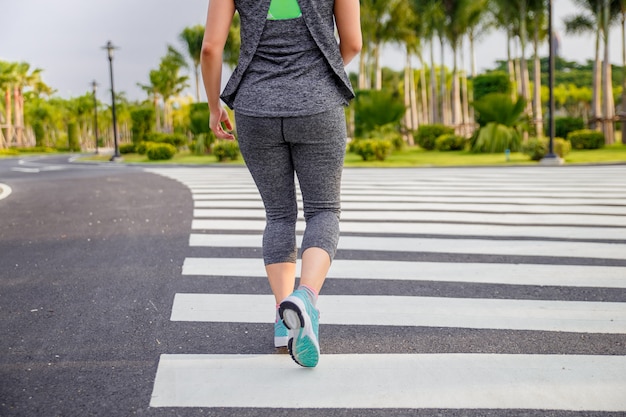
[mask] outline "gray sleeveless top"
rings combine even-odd
[[[341,91],[340,81],[325,58],[308,29],[304,19],[301,17],[287,20],[266,20],[257,49],[239,84],[234,101],[234,109],[242,114],[259,117],[291,117],[317,114],[349,103],[345,96]]]

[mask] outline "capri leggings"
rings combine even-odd
[[[306,226],[302,243],[302,252],[313,246],[327,251],[332,262],[336,252],[339,236],[340,198],[341,179],[346,143],[346,131],[344,109],[339,107],[316,115],[299,117],[253,117],[235,113],[240,150],[259,191],[265,207],[267,221],[263,236],[263,254],[265,265],[289,262],[296,263],[297,253],[296,234],[295,230],[298,213],[294,172],[297,177],[302,197]]]

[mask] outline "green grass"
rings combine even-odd
[[[187,164],[196,165],[209,164],[232,165],[243,165],[243,160],[241,159],[234,161],[222,162],[218,162],[216,157],[211,155],[202,156],[198,156],[191,153],[183,151],[175,154],[173,158],[169,160],[153,161],[149,160],[146,155],[132,154],[125,154],[121,156],[124,163],[159,164]],[[79,159],[82,161],[108,161],[112,155],[95,155],[93,156],[86,157]]]
[[[384,161],[363,161],[358,155],[350,153],[346,154],[345,167],[418,167],[441,166],[501,166],[524,165],[535,165],[539,162],[532,161],[525,155],[521,153],[511,153],[508,162],[504,154],[474,154],[467,151],[442,152],[436,151],[425,151],[417,147],[412,147],[400,152],[395,152]],[[598,150],[573,150],[565,158],[566,164],[625,163],[626,163],[626,145],[618,143]],[[244,165],[243,159],[220,163],[213,155],[201,156],[194,155],[188,152],[180,152],[175,155],[173,159],[165,161],[150,161],[145,155],[131,154],[123,155],[123,162],[128,163],[153,164],[174,164],[207,165],[213,164],[228,165]],[[94,161],[109,161],[110,155],[99,155],[82,158],[81,160]]]

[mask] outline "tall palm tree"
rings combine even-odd
[[[440,4],[440,0],[412,0],[411,5],[417,16],[424,22],[423,29],[421,36],[424,40],[428,42],[430,46],[430,75],[429,80],[430,84],[429,91],[430,100],[428,112],[428,119],[430,123],[436,123],[441,122],[439,110],[439,99],[437,91],[437,79],[434,52],[434,43],[438,28],[442,28],[445,17]]]
[[[511,46],[514,34],[518,25],[516,19],[517,11],[514,3],[509,0],[491,0],[490,5],[490,13],[492,14],[495,26],[505,31],[506,35],[507,61],[507,66],[511,85],[516,85],[516,74],[515,67],[512,55]],[[516,96],[515,88],[511,88],[512,99],[515,100]]]
[[[469,29],[479,17],[485,3],[484,1],[466,0],[444,0],[442,3],[447,20],[444,31],[452,50],[453,58],[452,90],[451,113],[451,123],[459,132],[464,126],[467,121],[467,112],[463,112],[461,97],[461,75],[459,70],[458,61],[459,54],[462,50],[463,40],[469,32]],[[467,96],[465,100],[467,103]]]
[[[593,69],[592,97],[590,126],[595,129],[600,129],[603,125],[601,124],[603,117],[601,96],[602,98],[602,68],[600,55],[601,51],[601,42],[603,35],[605,7],[604,6],[604,0],[572,0],[579,10],[580,13],[566,17],[564,20],[566,33],[575,34],[581,34],[590,32],[595,34],[595,55]],[[609,12],[608,17],[617,17],[618,13],[613,14]],[[614,7],[618,4],[613,2]],[[608,35],[606,39],[608,43]]]
[[[543,113],[541,97],[541,69],[539,53],[539,47],[542,40],[545,40],[548,35],[546,5],[545,0],[531,0],[529,10],[528,21],[528,25],[534,36],[532,36],[534,69],[533,74],[533,90],[532,109],[534,117],[535,132],[538,137],[543,137]]]
[[[163,101],[163,131],[172,132],[172,121],[170,107],[170,99],[180,94],[187,86],[188,76],[180,76],[180,71],[185,65],[185,60],[183,55],[170,45],[168,45],[168,49],[166,55],[162,58],[158,69],[150,72],[150,79],[151,87],[155,96],[158,94]]]
[[[370,72],[366,68],[366,62],[367,58],[373,59],[373,63],[374,89],[381,90],[382,85],[381,53],[384,44],[391,41],[394,37],[396,28],[392,18],[393,14],[393,10],[402,0],[361,0],[361,17],[364,42],[365,47],[361,54],[360,60],[360,77],[359,88],[366,88],[366,75],[361,73]]]
[[[186,47],[186,51],[192,63],[195,80],[195,85],[196,101],[200,102],[200,76],[199,71],[201,55],[202,43],[204,35],[204,26],[200,25],[190,27],[186,27],[179,35],[180,39]]]

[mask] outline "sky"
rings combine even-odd
[[[101,48],[110,40],[118,49],[113,57],[115,92],[123,91],[130,100],[140,100],[147,97],[136,83],[147,84],[150,70],[157,68],[161,57],[165,55],[168,43],[183,51],[184,47],[178,38],[179,33],[186,27],[204,23],[209,0],[0,0],[0,60],[15,62],[27,61],[33,68],[43,68],[43,81],[56,90],[56,95],[64,98],[79,96],[91,91],[91,83],[95,80],[99,85],[98,99],[106,101],[110,90],[109,65],[106,51]],[[553,0],[555,29],[561,34],[561,57],[581,63],[594,57],[594,37],[563,35],[563,18],[576,12],[571,0]],[[502,32],[493,31],[476,44],[476,59],[479,72],[494,66],[495,61],[506,59],[506,38]],[[405,58],[402,53],[389,46],[383,55],[383,65],[396,69],[403,68]],[[621,63],[621,32],[616,27],[611,34],[611,62]],[[348,71],[357,72],[356,60],[348,67]],[[543,46],[541,54],[547,56],[547,45]],[[446,55],[446,64],[451,66],[451,57]],[[195,84],[190,73],[190,85]],[[440,56],[436,48],[436,57]]]

